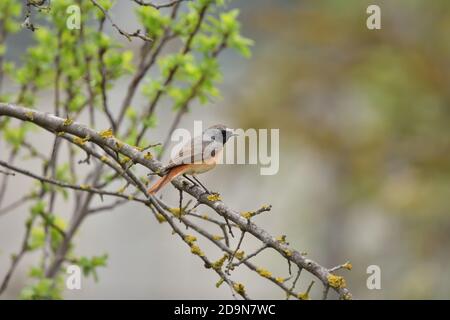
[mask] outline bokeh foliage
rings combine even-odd
[[[8,81],[8,89],[0,88],[0,101],[14,103],[32,108],[45,103],[56,114],[66,118],[68,124],[78,117],[90,115],[91,126],[96,127],[94,116],[106,119],[108,106],[114,105],[110,119],[118,117],[117,123],[125,123],[113,133],[125,142],[140,148],[151,143],[142,135],[146,130],[155,128],[158,122],[152,108],[150,113],[146,106],[126,105],[121,115],[118,106],[108,100],[107,95],[122,78],[128,79],[140,71],[139,56],[153,52],[156,62],[153,73],[143,74],[143,84],[138,91],[150,101],[166,95],[174,111],[189,112],[189,103],[198,101],[203,104],[220,95],[217,84],[222,78],[218,59],[219,51],[230,48],[249,58],[251,41],[241,36],[237,10],[228,10],[226,0],[203,0],[182,2],[176,19],[171,16],[171,8],[160,10],[147,6],[139,6],[130,2],[130,10],[134,10],[141,29],[151,38],[152,42],[142,44],[140,53],[129,49],[126,44],[128,40],[114,30],[105,31],[110,22],[101,11],[90,1],[52,0],[49,8],[31,7],[31,20],[36,29],[33,33],[32,42],[17,62],[5,59],[8,48],[8,37],[20,31],[20,35],[33,32],[21,27],[22,19],[26,9],[19,0],[2,0],[0,4],[0,79]],[[56,254],[63,241],[63,232],[67,232],[68,224],[57,212],[51,211],[54,196],[60,196],[66,201],[78,201],[76,193],[42,183],[36,183],[28,193],[26,200],[30,202],[30,212],[26,224],[26,237],[22,253],[39,252],[41,262],[31,268],[29,275],[33,280],[31,285],[23,289],[21,297],[27,299],[62,299],[64,264],[56,275],[48,276],[49,259]],[[84,178],[76,173],[73,163],[40,156],[43,152],[39,147],[25,146],[28,137],[33,131],[33,126],[6,119],[1,119],[0,126],[2,136],[8,147],[2,154],[10,153],[10,159],[26,156],[41,160],[43,176],[51,175],[59,181],[74,183],[80,183]],[[85,276],[92,276],[97,279],[96,269],[107,265],[107,254],[91,257],[78,256],[72,242],[64,258],[64,263],[76,263],[81,266]],[[72,5],[79,5],[81,13],[81,29],[70,30],[67,26],[68,13],[67,8]],[[160,52],[151,51],[170,40],[183,49]],[[98,4],[107,12],[114,7],[114,0],[97,0]],[[106,186],[118,177],[113,175],[105,175],[97,182]],[[45,92],[51,92],[54,98],[43,97]],[[12,259],[13,265],[18,257],[14,255]],[[134,42],[144,41],[133,37]],[[57,148],[57,136],[53,151]]]
[[[281,153],[286,157],[300,158],[311,151],[318,160],[318,170],[328,174],[328,193],[323,195],[323,204],[308,209],[321,227],[314,230],[314,239],[324,239],[323,248],[328,248],[323,258],[330,261],[349,252],[356,252],[350,259],[362,268],[348,276],[356,288],[355,296],[373,298],[425,298],[448,297],[450,280],[445,274],[449,266],[450,226],[450,96],[449,37],[450,5],[449,1],[328,1],[281,1],[277,5],[265,4],[256,12],[247,14],[246,18],[256,40],[270,38],[255,56],[244,80],[252,83],[252,89],[242,90],[235,102],[238,106],[230,112],[241,121],[240,127],[281,127],[285,143]],[[365,286],[365,266],[372,263],[382,266],[383,290],[369,292]],[[371,3],[380,5],[382,13],[382,30],[371,31],[365,27],[366,9]],[[291,204],[293,212],[300,211],[296,202]]]

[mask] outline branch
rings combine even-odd
[[[191,51],[191,47],[195,36],[199,31],[203,20],[205,18],[206,14],[209,4],[205,4],[200,10],[198,20],[193,30],[189,35],[181,51],[181,53],[183,56],[187,54]],[[147,118],[154,114],[157,105],[161,97],[166,90],[160,89],[156,93],[154,99],[149,103],[148,107],[143,116],[143,118]],[[179,64],[175,64],[170,70],[165,81],[164,80],[163,87],[166,88],[169,86],[174,79],[177,72],[179,68]],[[148,127],[144,126],[140,131],[136,139],[136,144],[139,144],[145,133]]]
[[[26,195],[24,196],[10,204],[0,209],[0,216],[2,216],[14,209],[25,203],[29,200],[33,198],[34,197],[30,195]]]
[[[0,295],[5,291],[7,287],[12,275],[17,267],[19,262],[27,251],[28,249],[28,241],[31,231],[32,226],[34,221],[34,218],[32,218],[27,221],[25,234],[22,243],[21,248],[18,254],[12,257],[12,261],[10,267],[7,272],[0,286]]]
[[[133,0],[133,1],[141,6],[149,6],[154,8],[158,10],[163,8],[167,8],[172,7],[175,5],[184,1],[192,1],[190,0],[174,0],[167,3],[157,5],[150,2],[145,2],[141,0]]]
[[[0,166],[2,166],[9,169],[22,174],[39,181],[42,183],[48,183],[59,187],[72,189],[80,191],[84,191],[90,193],[98,194],[102,196],[107,195],[135,201],[146,204],[150,203],[147,200],[141,199],[115,192],[105,191],[98,189],[92,187],[88,185],[76,185],[52,179],[37,175],[29,171],[11,165],[4,161],[0,160]]]
[[[177,177],[172,183],[177,189],[180,189],[194,197],[198,202],[209,207],[225,218],[230,220],[235,224],[243,231],[252,235],[268,247],[274,249],[289,262],[295,263],[298,267],[306,270],[316,276],[322,283],[324,287],[331,286],[339,295],[343,299],[351,299],[351,293],[346,287],[342,278],[335,275],[326,268],[314,261],[306,258],[299,252],[291,248],[285,243],[277,239],[248,219],[244,218],[239,212],[229,207],[218,197],[212,197],[204,193],[203,189],[193,185],[181,177]],[[120,154],[127,156],[134,163],[139,164],[154,172],[160,172],[163,167],[162,163],[148,156],[134,147],[126,144],[114,137],[106,137],[95,131],[77,122],[67,123],[65,119],[33,110],[9,104],[4,104],[0,103],[0,115],[7,116],[34,123],[39,126],[55,133],[65,132],[76,136],[85,142],[88,141],[97,145],[103,148],[109,148]],[[164,214],[162,209],[158,209],[158,212],[163,215],[176,233],[182,236],[182,232],[173,222],[170,217]],[[147,200],[142,200],[145,204],[149,204]],[[109,193],[111,195],[118,196],[117,194]],[[103,191],[93,189],[102,193]],[[87,191],[94,192],[92,189]],[[150,202],[153,198],[149,197]],[[45,181],[50,183],[54,181]],[[38,179],[43,177],[35,177]],[[77,186],[69,185],[71,187]],[[127,196],[119,195],[123,197]]]
[[[8,184],[10,175],[3,175],[2,177],[2,181],[0,187],[0,206],[2,205],[4,197],[6,193],[6,191]],[[8,158],[8,162],[11,163],[13,162],[17,155],[18,151],[17,149],[13,149],[10,154]]]
[[[15,174],[13,173],[1,170],[0,169],[0,174],[3,174],[7,176],[15,176]]]
[[[127,109],[130,105],[140,83],[149,70],[150,70],[156,61],[160,53],[168,41],[173,38],[170,27],[166,27],[162,37],[155,49],[151,55],[149,60],[146,62],[147,57],[150,52],[153,48],[154,42],[151,43],[149,48],[147,43],[144,44],[141,49],[141,55],[138,70],[129,84],[126,95],[122,103],[117,121],[117,125],[120,125],[124,118],[125,113]],[[176,3],[173,7],[170,17],[171,21],[175,21],[178,11],[179,7],[179,3]]]
[[[137,30],[133,33],[129,33],[121,29],[113,20],[106,9],[105,9],[95,0],[91,0],[91,3],[97,7],[104,15],[110,22],[113,27],[122,35],[126,37],[130,42],[132,37],[136,37],[134,38],[139,38],[145,41],[151,42],[154,40],[149,37],[145,35],[142,35],[140,30],[139,29]]]

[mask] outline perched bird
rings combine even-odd
[[[236,136],[232,130],[223,125],[219,124],[210,127],[203,132],[202,135],[194,137],[185,144],[177,155],[172,158],[167,166],[162,171],[163,175],[148,191],[149,195],[157,192],[168,183],[178,176],[182,175],[194,184],[199,184],[206,192],[210,193],[196,177],[196,175],[212,170],[216,165],[221,156],[225,144],[232,136]],[[196,182],[192,181],[187,175],[191,175]]]

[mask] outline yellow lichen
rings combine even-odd
[[[216,270],[222,269],[221,268],[228,257],[229,257],[228,254],[224,254],[224,256],[212,264],[212,268]]]
[[[68,118],[63,122],[63,126],[69,126],[73,123],[73,119]]]
[[[117,149],[119,150],[124,146],[123,142],[119,141],[115,141],[117,142],[115,144]]]
[[[156,218],[159,223],[162,223],[167,221],[163,215],[158,213],[157,215],[156,213]]]
[[[175,217],[179,218],[185,214],[185,213],[184,209],[179,210],[181,209],[179,207],[175,208],[170,208],[169,210]]]
[[[286,235],[280,235],[282,236],[278,236],[276,239],[276,241],[282,244],[285,244],[286,242]]]
[[[206,214],[205,214],[201,216],[204,220],[209,220],[209,216]]]
[[[273,207],[270,205],[263,205],[261,208],[264,210],[269,210]]]
[[[121,165],[122,164],[123,165],[129,162],[130,161],[132,160],[128,157],[126,156],[124,157],[119,161]]]
[[[248,219],[249,219],[254,216],[255,213],[250,211],[244,211],[246,212],[241,212],[240,214],[243,218]]]
[[[293,253],[292,251],[288,249],[284,249],[283,251],[287,257],[291,257]]]
[[[352,300],[352,296],[351,293],[345,293],[342,297],[343,300]]]
[[[241,295],[244,295],[245,293],[245,288],[243,284],[237,282],[233,284],[233,287],[236,292]]]
[[[80,188],[83,190],[87,190],[91,189],[91,186],[89,185],[84,184],[80,185]]]
[[[57,134],[58,137],[62,136],[66,133],[63,131],[59,131]]]
[[[108,157],[106,156],[102,156],[100,159],[101,161],[105,163],[109,161]]]
[[[31,111],[29,111],[25,113],[26,117],[30,120],[33,121],[34,119],[34,113]]]
[[[199,247],[199,246],[196,245],[192,245],[191,248],[191,253],[192,253],[201,257],[205,256],[205,255]]]
[[[276,277],[275,280],[279,283],[284,283],[285,281],[286,280],[282,277]]]
[[[242,250],[238,250],[240,251],[236,252],[235,256],[238,260],[242,260],[244,258],[245,254],[246,253]]]
[[[212,239],[213,237],[213,241],[214,240],[218,241],[224,239],[224,237],[219,235],[213,235]]]
[[[350,262],[346,262],[343,266],[342,264],[342,267],[348,270],[352,270],[352,264]]]
[[[134,196],[130,195],[128,196],[128,200],[133,201],[134,200]]]
[[[343,277],[331,274],[327,276],[327,280],[329,285],[334,288],[342,288],[346,287],[345,279]]]
[[[222,277],[221,280],[220,278],[216,284],[216,288],[218,288],[223,284],[224,280]]]
[[[153,159],[153,155],[149,152],[147,152],[144,156],[144,157],[146,160],[150,160]]]
[[[74,137],[73,141],[74,143],[80,145],[84,145],[88,140],[89,142],[90,137],[88,134],[85,138],[75,137]]]
[[[106,130],[104,130],[99,132],[99,134],[103,139],[112,138],[113,136],[113,132],[111,128],[110,128]]]
[[[84,142],[82,138],[77,137],[76,136],[73,140],[75,144],[82,145],[84,144]]]
[[[215,194],[211,194],[207,196],[207,198],[208,200],[213,202],[220,201],[221,199],[220,195],[217,193],[213,193]]]
[[[269,271],[265,269],[261,268],[257,268],[258,275],[259,273],[262,277],[269,278],[272,276],[272,273]]]
[[[309,300],[309,294],[306,292],[302,293],[299,293],[297,296],[298,299],[301,300]]]
[[[197,241],[197,238],[194,236],[190,235],[186,235],[184,238],[187,243],[191,245],[192,244],[196,241]]]

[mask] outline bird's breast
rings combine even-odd
[[[212,170],[216,165],[215,161],[214,163],[196,163],[188,165],[188,168],[185,173],[191,175],[195,174],[199,174]]]

